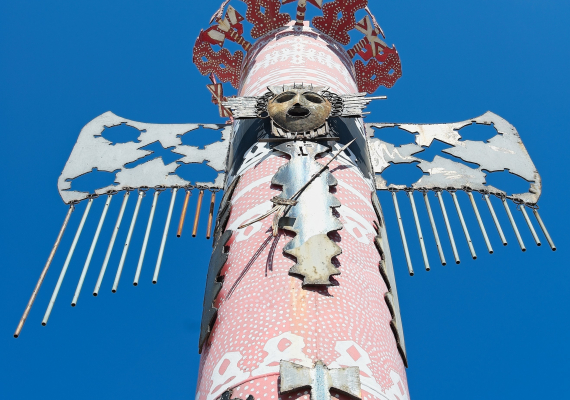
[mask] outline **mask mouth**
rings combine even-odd
[[[292,117],[290,118],[300,119],[308,117],[311,113],[311,112],[308,108],[298,105],[296,105],[292,107],[287,111],[287,116]]]

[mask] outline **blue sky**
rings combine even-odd
[[[191,50],[200,28],[205,28],[219,2],[173,1],[24,1],[0,3],[0,114],[5,152],[1,160],[6,189],[1,198],[0,248],[3,256],[0,285],[0,300],[3,312],[0,321],[0,398],[12,400],[42,397],[46,399],[188,399],[194,396],[199,360],[197,349],[205,276],[212,245],[202,237],[192,240],[187,232],[180,240],[171,232],[158,286],[151,285],[152,267],[144,269],[139,287],[124,284],[115,295],[110,290],[114,273],[107,273],[99,298],[84,295],[74,310],[69,305],[103,202],[95,203],[47,328],[39,325],[81,216],[76,212],[20,339],[11,337],[58,231],[67,209],[57,194],[56,181],[83,125],[108,110],[131,120],[156,123],[221,122],[204,85],[208,82],[192,64]],[[393,88],[376,91],[389,99],[369,107],[369,122],[455,122],[478,116],[490,109],[516,126],[543,179],[541,213],[559,249],[556,253],[534,245],[519,213],[515,214],[529,251],[521,253],[502,209],[498,211],[510,245],[501,247],[483,204],[479,202],[496,252],[489,255],[466,202],[462,203],[480,259],[468,260],[468,249],[455,219],[456,236],[463,263],[441,267],[422,208],[421,212],[433,271],[424,272],[408,204],[399,197],[417,275],[408,277],[390,197],[383,193],[381,199],[387,220],[395,265],[409,361],[408,378],[412,399],[563,398],[570,354],[567,332],[570,318],[568,243],[568,174],[566,168],[569,48],[566,38],[570,4],[564,1],[376,1],[369,4],[387,35],[387,43],[396,43],[403,65],[403,76]],[[125,270],[130,274],[136,267],[136,257],[144,232],[139,228]],[[157,257],[160,229],[154,229],[148,259]],[[161,197],[155,224],[163,225],[168,201]],[[86,279],[87,294],[94,282],[99,268],[92,267]],[[108,222],[117,216],[119,200],[114,201]],[[114,269],[121,253],[115,250],[110,266]],[[93,265],[100,264],[104,255],[100,248]],[[178,215],[183,200],[180,194],[174,216]],[[447,258],[451,258],[450,246],[444,242]],[[132,214],[132,199],[126,215]]]

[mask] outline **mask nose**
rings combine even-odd
[[[295,103],[287,112],[288,116],[295,118],[304,118],[310,115],[310,110],[307,108],[298,103]]]

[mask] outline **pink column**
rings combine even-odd
[[[310,367],[319,359],[331,368],[359,366],[363,400],[386,399],[400,400],[409,398],[405,368],[390,326],[391,315],[384,299],[387,288],[379,271],[380,256],[374,244],[375,231],[373,221],[379,222],[370,200],[374,189],[348,157],[340,157],[331,164],[330,170],[339,182],[334,193],[342,204],[337,210],[344,229],[328,234],[342,249],[342,254],[332,260],[342,273],[334,277],[337,284],[328,287],[302,288],[302,279],[289,275],[288,271],[295,263],[294,258],[283,254],[283,247],[294,235],[282,229],[276,238],[271,235],[271,217],[240,230],[236,228],[271,208],[270,198],[281,193],[280,187],[270,185],[276,170],[288,161],[287,157],[260,147],[258,151],[267,153],[262,161],[243,169],[239,183],[232,197],[232,210],[226,229],[235,231],[228,243],[229,257],[221,273],[224,277],[222,290],[217,298],[218,315],[209,338],[203,347],[196,400],[215,400],[226,390],[233,389],[233,398],[245,399],[250,393],[257,400],[309,400],[309,390],[280,395],[278,386],[279,362],[285,360]],[[244,62],[244,71],[240,96],[263,95],[268,85],[299,83],[329,86],[331,91],[341,94],[357,92],[352,66],[347,54],[336,42],[310,28],[290,26],[284,30],[259,39]],[[346,396],[332,391],[332,396],[343,400]],[[329,152],[325,157],[317,160],[323,164],[331,156]]]

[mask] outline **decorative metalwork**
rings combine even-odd
[[[329,187],[338,184],[331,172],[324,171],[309,185],[297,199],[297,204],[283,214],[288,218],[282,218],[282,228],[296,233],[295,238],[284,247],[284,252],[297,257],[297,264],[291,268],[290,272],[304,276],[303,285],[331,285],[330,276],[340,274],[339,270],[332,264],[331,258],[341,253],[341,248],[328,238],[327,233],[333,231],[342,229],[342,225],[338,219],[333,216],[332,208],[339,207],[340,203],[336,197],[330,193]],[[281,167],[273,177],[272,183],[283,187],[283,191],[279,198],[284,199],[289,199],[305,184],[307,179],[322,168],[322,165],[315,161],[316,156],[330,150],[327,147],[317,143],[301,142],[288,142],[277,146],[275,150],[288,154],[291,158],[289,162]]]
[[[338,94],[331,92],[325,87],[291,84],[292,85],[272,86],[268,87],[269,91],[261,96],[252,96],[228,98],[222,103],[224,107],[230,109],[233,116],[238,119],[251,118],[261,118],[270,117],[277,126],[276,135],[281,136],[286,134],[314,132],[323,127],[328,117],[351,117],[356,118],[361,117],[365,114],[363,110],[373,100],[386,99],[386,96],[366,97],[366,92],[350,94]],[[287,115],[290,109],[298,115],[293,116]],[[315,96],[311,99],[305,98],[304,93],[308,96]],[[317,97],[326,101],[319,103]],[[291,97],[294,92],[298,97]],[[300,105],[296,108],[292,107],[296,104]]]
[[[207,36],[201,33],[195,43],[193,51],[193,61],[202,75],[214,74],[219,78],[221,82],[230,82],[234,88],[238,88],[241,76],[241,67],[243,60],[244,53],[238,50],[233,55],[228,49],[224,48],[217,52],[214,51],[210,42],[202,40]]]
[[[368,139],[372,163],[376,177],[376,187],[380,190],[394,189],[399,190],[407,188],[418,190],[450,189],[459,190],[467,189],[484,193],[489,193],[530,204],[536,204],[541,193],[541,179],[515,127],[499,116],[490,111],[479,117],[457,123],[439,124],[410,124],[376,123],[366,124],[368,132],[375,138]],[[486,184],[485,178],[488,172],[502,171],[506,169],[529,182],[529,191],[525,193],[507,193],[503,190]],[[408,185],[387,185],[386,180],[380,175],[393,164],[414,163],[427,175]],[[485,142],[481,141],[462,140],[461,129],[473,123],[487,125],[493,125],[497,132],[495,136]],[[473,168],[459,162],[437,156],[431,161],[422,159],[420,153],[432,144],[435,140],[448,144],[452,147],[441,151],[467,162],[478,164],[480,168]],[[396,127],[415,135],[415,143],[396,146],[381,140],[383,128]],[[374,128],[380,129],[374,132]]]
[[[392,320],[390,325],[396,341],[399,352],[406,367],[408,366],[402,320],[400,312],[399,302],[395,275],[387,233],[386,227],[384,221],[382,209],[376,193],[371,194],[372,204],[378,219],[377,235],[374,243],[381,257],[379,266],[379,270],[388,290],[384,298],[392,316]]]
[[[247,21],[253,24],[253,27],[250,33],[252,38],[256,39],[272,31],[285,25],[291,21],[289,14],[280,13],[281,2],[278,0],[241,0],[248,5],[246,15]]]
[[[374,93],[381,85],[391,88],[402,75],[402,70],[398,53],[393,45],[391,49],[380,37],[384,37],[384,33],[367,7],[368,0],[336,0],[323,4],[323,0],[241,0],[247,7],[244,17],[226,0],[210,20],[211,26],[201,32],[194,45],[193,60],[202,75],[214,74],[223,82],[230,82],[233,87],[237,89],[241,82],[244,58],[244,52],[239,50],[232,53],[224,47],[226,39],[238,44],[248,53],[255,51],[252,42],[271,32],[284,29],[294,19],[295,29],[302,29],[305,23],[305,15],[308,2],[322,11],[322,15],[315,16],[311,23],[318,29],[339,43],[346,46],[351,40],[348,32],[355,30],[364,35],[353,47],[347,50],[348,56],[352,59],[358,56],[363,60],[355,60],[356,81],[360,92]],[[281,6],[297,1],[297,7],[295,16],[280,12]],[[363,9],[369,14],[357,22],[354,14]],[[253,25],[249,32],[244,32],[243,20]],[[220,46],[220,51],[214,50],[213,46]],[[252,41],[248,41],[245,35],[249,35]],[[224,114],[224,109],[219,111]],[[254,118],[259,116],[248,116]]]
[[[294,88],[286,91],[270,99],[268,105],[268,113],[273,122],[280,128],[292,133],[301,133],[316,130],[324,125],[331,112],[332,106],[328,100],[316,92],[307,88]]]
[[[72,180],[91,172],[95,167],[98,171],[115,172],[115,184],[95,189],[94,194],[101,195],[127,189],[146,187],[184,187],[191,183],[175,174],[176,170],[181,164],[200,163],[207,161],[207,165],[219,173],[213,182],[192,182],[196,184],[214,188],[222,188],[225,177],[226,161],[231,129],[231,125],[215,124],[154,124],[142,123],[122,118],[108,111],[94,119],[83,128],[58,181],[58,189],[63,200],[67,203],[75,202],[88,198],[89,193],[72,190]],[[213,142],[202,149],[182,144],[181,136],[200,128],[219,131],[222,140]],[[152,151],[140,149],[154,142],[159,142],[163,148],[172,148],[172,152],[183,156],[180,160],[167,164],[160,158],[155,158],[131,168],[127,165],[152,154]],[[140,131],[137,142],[113,143],[102,136],[104,129],[125,124]]]
[[[209,264],[204,297],[203,309],[199,342],[199,352],[202,353],[202,348],[210,333],[217,314],[217,308],[213,305],[222,287],[222,283],[219,279],[220,272],[227,260],[229,254],[224,250],[227,243],[231,237],[233,232],[227,229],[222,235],[215,245]]]
[[[328,35],[343,45],[348,45],[350,41],[348,32],[356,27],[355,13],[359,10],[365,8],[368,2],[367,0],[335,0],[335,1],[327,3],[322,7],[323,12],[323,16],[318,16],[312,19],[313,25],[322,32]]]
[[[359,367],[329,368],[320,360],[316,362],[313,368],[309,368],[304,366],[283,360],[280,363],[280,392],[284,393],[305,387],[311,387],[311,400],[331,400],[330,389],[334,389],[355,398],[361,399],[361,393],[360,372]]]

